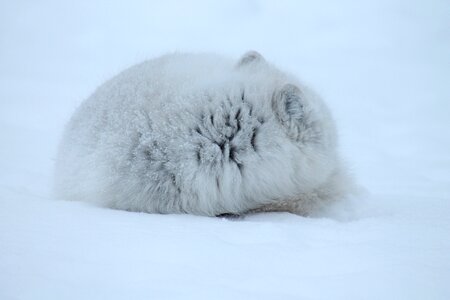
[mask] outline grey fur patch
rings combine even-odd
[[[262,55],[256,51],[249,51],[243,55],[240,59],[237,65],[238,67],[246,65],[257,62],[265,61]]]
[[[272,101],[273,101],[272,106],[279,120],[283,123],[293,120],[301,120],[304,115],[304,107],[303,103],[301,90],[296,86],[292,84],[286,84],[277,92],[275,94]]]

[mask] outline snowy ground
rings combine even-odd
[[[123,2],[1,1],[0,8],[0,299],[450,299],[450,53],[448,1],[353,1],[234,1],[211,2],[204,1],[151,3],[131,1]],[[180,215],[152,215],[101,209],[87,204],[57,201],[51,197],[52,167],[57,143],[64,124],[76,106],[102,82],[133,63],[171,51],[211,51],[237,57],[249,49],[255,49],[280,67],[296,74],[323,95],[334,112],[341,132],[341,148],[359,182],[367,191],[347,203],[338,205],[321,217],[305,218],[287,214],[254,215],[238,221]]]

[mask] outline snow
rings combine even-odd
[[[310,3],[295,1],[236,1],[213,2],[206,1],[153,3],[144,1],[112,2],[17,1],[0,3],[0,205],[0,299],[389,299],[450,299],[450,135],[450,109],[448,15],[449,4],[445,1],[317,1]],[[171,51],[213,51],[236,58],[249,49],[257,50],[278,66],[299,76],[321,94],[332,109],[340,130],[342,151],[364,191],[360,195],[332,207],[324,215],[307,218],[281,213],[255,215],[236,220],[178,215],[153,215],[103,209],[83,203],[57,201],[51,194],[53,160],[63,126],[77,105],[101,83],[129,65]]]

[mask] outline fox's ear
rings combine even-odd
[[[282,125],[289,126],[298,123],[302,121],[304,117],[304,97],[300,89],[296,86],[292,84],[285,84],[282,88],[278,90],[273,94],[272,103],[272,107],[279,121]]]
[[[255,51],[250,51],[246,53],[238,60],[237,67],[239,67],[256,63],[260,62],[265,61],[262,55],[259,53]]]

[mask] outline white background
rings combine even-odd
[[[234,1],[0,1],[0,299],[381,299],[450,299],[450,289],[450,4],[446,1]],[[170,52],[215,52],[237,58],[251,48],[282,69],[293,73],[323,96],[333,112],[339,127],[342,153],[363,190],[362,194],[332,208],[323,217],[305,218],[287,214],[270,214],[250,216],[238,221],[189,216],[140,214],[98,208],[82,203],[57,201],[51,194],[53,160],[63,127],[78,104],[103,82],[132,64]]]

